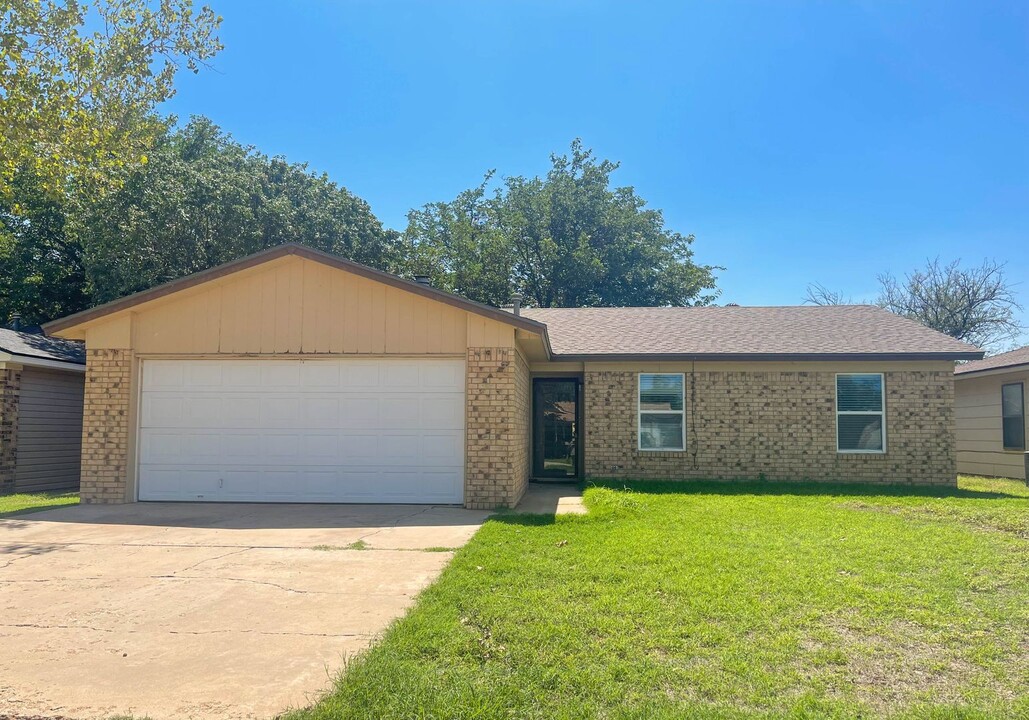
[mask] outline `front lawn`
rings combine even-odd
[[[960,490],[920,493],[898,488],[835,488],[794,486],[638,483],[586,490],[587,516],[542,517],[502,515],[488,521],[405,618],[394,624],[377,647],[351,661],[334,691],[313,709],[295,713],[291,718],[642,718],[831,717],[1005,718],[1029,716],[1029,492],[1019,483],[965,479]]]
[[[0,518],[10,515],[48,509],[59,506],[74,504],[79,502],[78,492],[64,492],[58,493],[42,492],[40,493],[27,493],[7,495],[0,495]]]

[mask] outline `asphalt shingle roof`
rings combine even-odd
[[[714,356],[768,356],[905,355],[971,358],[982,354],[977,348],[875,306],[867,305],[841,305],[836,306],[621,308],[525,308],[522,315],[546,324],[554,355],[592,356],[649,355]]]
[[[81,364],[85,364],[85,352],[83,344],[79,342],[50,337],[44,335],[17,331],[5,328],[0,328],[0,351],[14,355]]]
[[[965,363],[956,367],[955,374],[962,374],[988,370],[1005,368],[1022,365],[1029,365],[1029,345],[1004,353],[978,360]]]

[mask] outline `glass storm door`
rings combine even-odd
[[[533,381],[533,475],[537,478],[574,479],[579,477],[579,389],[580,383],[577,378],[538,378]]]

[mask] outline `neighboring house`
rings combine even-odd
[[[52,338],[39,334],[0,328],[0,493],[77,489],[79,484],[83,412],[85,353],[82,343]]]
[[[450,503],[485,509],[517,503],[531,477],[697,478],[889,482],[954,485],[956,474],[953,436],[954,360],[982,358],[981,351],[905,319],[868,306],[552,309],[504,311],[297,245],[281,246],[48,324],[47,332],[87,343],[87,375],[82,494],[83,502],[151,500]]]
[[[1025,454],[1027,447],[1026,417],[1029,407],[1026,394],[1029,387],[1029,345],[1016,350],[957,366],[955,370],[957,457],[959,473],[1026,479]]]

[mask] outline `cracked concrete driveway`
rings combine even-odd
[[[453,553],[438,549],[462,546],[478,528],[488,513],[434,506],[139,504],[115,506],[78,506],[0,520],[0,715],[30,715],[93,718],[119,714],[165,718],[270,718],[289,707],[304,706],[329,686],[344,657],[364,649],[446,565]],[[345,549],[360,539],[368,549]]]

